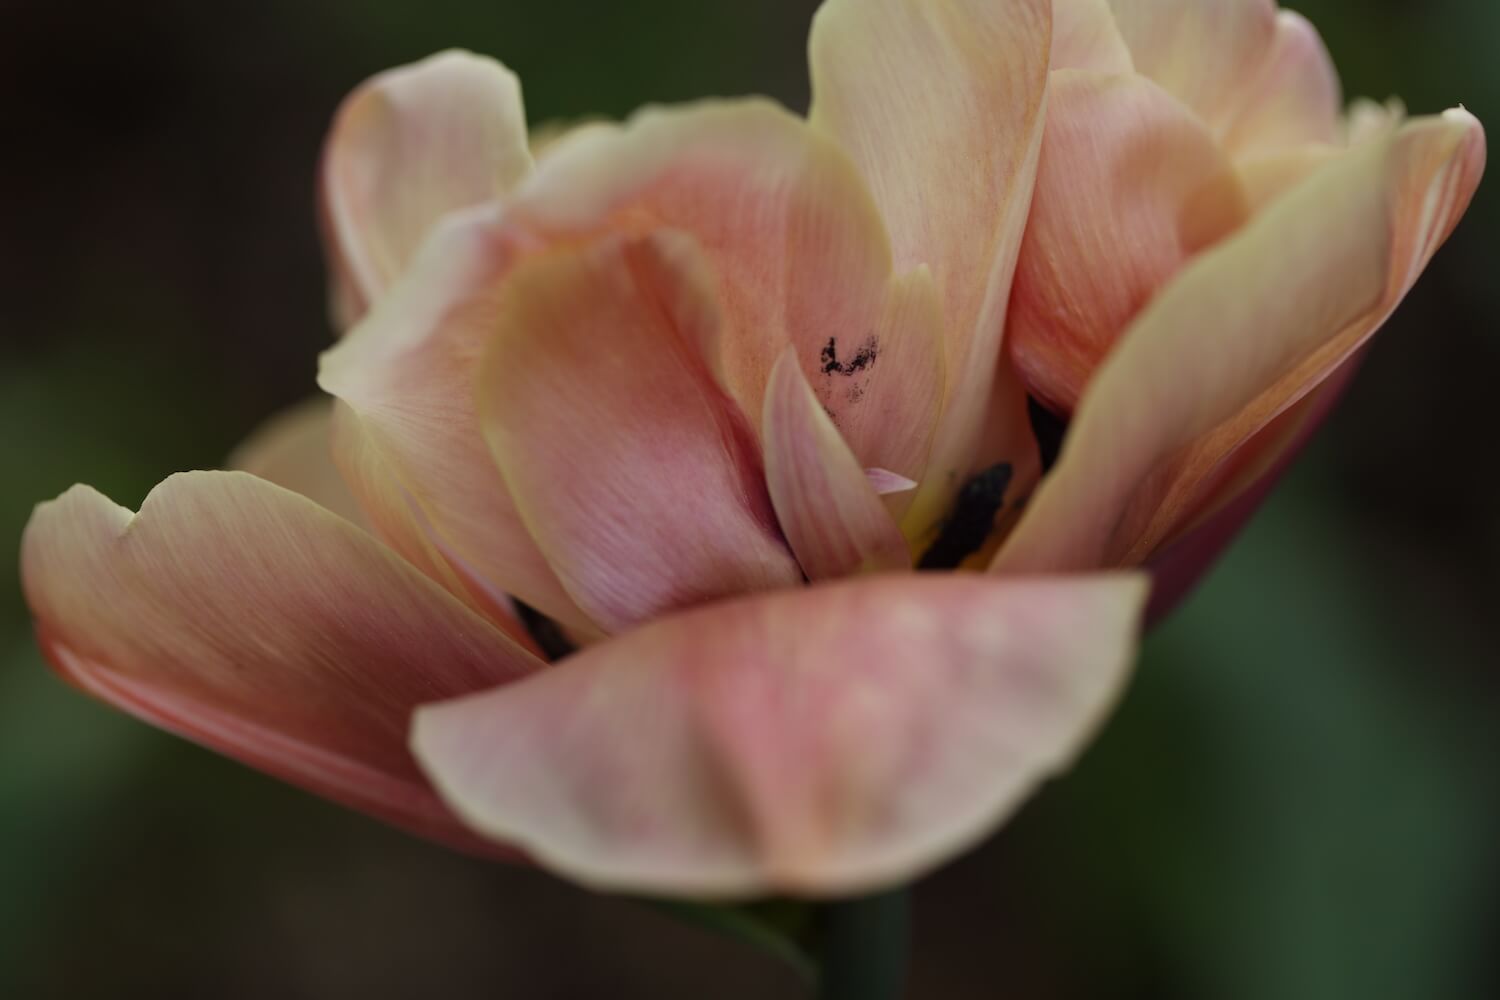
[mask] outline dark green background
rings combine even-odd
[[[1129,701],[1074,776],[1050,788],[1005,832],[919,889],[914,998],[1225,998],[1229,1000],[1467,1000],[1499,995],[1500,694],[1496,673],[1500,585],[1495,238],[1500,200],[1493,185],[1376,345],[1357,385],[1293,476],[1190,605],[1151,638]],[[261,417],[307,393],[327,333],[311,186],[321,135],[340,96],[368,74],[454,44],[498,55],[521,73],[534,120],[628,110],[645,101],[761,91],[805,103],[804,38],[813,0],[552,0],[83,4],[5,0],[0,20],[0,561],[9,566],[30,505],[83,479],[131,506],[171,471],[214,466]],[[625,902],[596,899],[535,872],[479,865],[406,838],[135,723],[71,692],[41,666],[12,575],[0,577],[0,995],[20,997],[794,997],[795,981],[768,961]],[[1459,102],[1500,123],[1500,6],[1488,0],[1305,0],[1300,8],[1322,26],[1352,94],[1401,94],[1421,113]]]

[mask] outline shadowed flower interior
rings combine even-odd
[[[1362,346],[1404,296],[1466,209],[1484,167],[1483,129],[1467,111],[1414,119],[1366,104],[1341,117],[1337,76],[1310,24],[1261,0],[828,0],[810,39],[813,106],[805,118],[762,99],[701,102],[529,137],[519,83],[494,60],[455,51],[373,78],[339,112],[323,158],[323,219],[340,341],[322,357],[317,383],[331,398],[283,417],[237,456],[238,471],[170,478],[133,515],[83,486],[38,509],[24,539],[23,577],[44,649],[65,677],[123,709],[336,800],[461,849],[527,858],[590,886],[696,897],[859,892],[912,879],[989,832],[1084,747],[1124,686],[1153,571],[1159,612],[1201,573],[1326,411]]]

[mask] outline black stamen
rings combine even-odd
[[[554,620],[517,599],[515,603],[518,616],[523,625],[545,655],[551,660],[559,660],[576,652],[578,647],[568,638],[562,629]]]
[[[919,569],[926,570],[956,569],[968,557],[982,548],[993,529],[996,517],[1004,505],[1004,498],[1013,478],[1013,466],[1008,463],[1001,463],[980,472],[966,483],[956,498],[952,514],[945,523],[937,540],[925,553],[919,563]]]
[[[831,338],[821,352],[821,371],[827,375],[839,375],[850,377],[874,366],[879,357],[880,347],[878,337],[869,337],[848,362],[839,362],[837,338]]]
[[[1028,397],[1028,409],[1031,427],[1039,448],[1043,475],[1051,470],[1057,461],[1068,425],[1068,421],[1049,410],[1034,397]]]

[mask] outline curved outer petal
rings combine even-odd
[[[1276,0],[1109,0],[1120,32],[1130,49],[1136,70],[1156,81],[1199,114],[1217,136],[1225,135],[1245,99],[1246,88],[1253,84],[1274,44],[1277,32]]]
[[[851,452],[802,375],[795,354],[788,350],[773,370],[767,393],[762,427],[767,485],[781,526],[806,576],[815,581],[871,571],[911,569],[909,549],[879,492]],[[879,469],[876,478],[885,483],[890,473]]]
[[[496,327],[479,375],[479,407],[485,438],[533,538],[580,607],[603,629],[612,633],[664,612],[743,592],[798,584],[802,576],[777,530],[753,433],[735,403],[714,381],[706,351],[717,349],[720,321],[711,277],[688,238],[615,237],[532,256],[511,273],[501,298]]]
[[[1134,71],[1134,64],[1128,48],[1120,34],[1107,0],[1054,0],[1052,51],[1050,68],[1054,71],[1066,69],[1083,69],[1106,73],[1128,73]]]
[[[1063,455],[994,565],[1000,570],[1075,569],[1140,562],[1196,512],[1205,495],[1223,476],[1225,462],[1245,441],[1317,386],[1384,322],[1463,214],[1482,174],[1485,157],[1483,129],[1469,113],[1457,109],[1439,117],[1418,119],[1385,138],[1368,142],[1321,170],[1269,208],[1233,238],[1196,260],[1143,314],[1090,386],[1064,445]]]
[[[411,562],[496,620],[509,619],[511,595],[584,636],[597,635],[597,627],[576,607],[527,531],[480,434],[474,396],[479,357],[495,328],[498,296],[504,278],[522,252],[502,225],[503,211],[497,207],[479,207],[451,215],[440,223],[409,270],[354,331],[322,358],[318,384],[343,402],[335,418],[335,458],[347,482],[379,533]]]
[[[405,748],[410,712],[419,703],[491,688],[528,675],[543,665],[360,530],[302,497],[242,473],[195,473],[173,477],[153,491],[137,516],[82,485],[38,508],[24,535],[21,572],[43,649],[61,673],[81,688],[139,717],[306,788],[425,836],[472,849],[482,844],[459,825],[435,797]]]
[[[325,396],[305,401],[274,415],[239,446],[226,462],[228,468],[245,472],[302,495],[355,524],[366,528],[367,521],[359,505],[340,475],[332,457],[332,431],[334,402]]]
[[[999,436],[1026,428],[1025,398],[1013,381],[996,382],[1002,334],[1013,272],[1031,195],[1041,138],[1051,33],[1052,0],[930,0],[828,0],[817,14],[811,41],[814,126],[836,137],[863,172],[890,229],[898,270],[929,266],[942,294],[946,324],[949,383],[931,460],[906,521],[908,537],[917,537],[948,512],[950,501],[973,471],[990,412],[998,414]],[[1034,464],[1034,443],[1029,433],[1015,433],[1008,447],[1028,451],[1006,456],[1018,469]]]
[[[1309,144],[1333,144],[1339,141],[1341,128],[1342,88],[1330,56],[1316,28],[1301,15],[1291,11],[1278,12],[1275,37],[1260,72],[1250,87],[1225,137],[1226,148],[1236,157]]]
[[[701,897],[765,893],[843,894],[910,879],[981,837],[1015,809],[1042,779],[1067,766],[1088,740],[1122,687],[1146,590],[1139,577],[996,581],[985,577],[899,575],[748,598],[673,616],[593,648],[520,686],[418,711],[412,747],[447,801],[478,831],[534,850],[541,863],[593,887]]]
[[[515,75],[494,60],[452,50],[376,76],[357,89],[339,110],[325,149],[321,192],[326,241],[332,275],[335,321],[341,330],[355,323],[404,270],[432,225],[450,211],[492,200],[510,190],[530,173],[532,166],[520,87]]]
[[[837,145],[769,101],[746,100],[644,111],[623,127],[593,125],[561,142],[516,200],[514,219],[541,233],[575,235],[607,227],[641,230],[659,226],[687,232],[699,243],[718,279],[724,319],[720,353],[722,378],[751,420],[759,420],[769,371],[787,346],[795,347],[804,372],[861,463],[915,478],[926,461],[943,387],[941,323],[930,278],[921,274],[894,279],[889,239],[859,175]]]
[[[1205,502],[1203,513],[1161,546],[1144,565],[1152,574],[1152,594],[1147,613],[1147,628],[1167,617],[1187,596],[1266,501],[1277,484],[1301,454],[1341,398],[1364,358],[1357,353],[1315,390],[1269,424],[1244,445],[1234,457],[1238,470],[1217,486]]]
[[[1190,257],[1239,228],[1247,216],[1246,199],[1229,161],[1200,121],[1158,85],[1138,75],[1108,75],[1082,71],[1057,71],[1052,77],[1047,126],[1031,213],[1017,268],[1007,335],[1009,352],[1030,392],[1060,413],[1070,413],[1102,358],[1140,310]]]

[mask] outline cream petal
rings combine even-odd
[[[843,440],[829,415],[824,412],[802,373],[795,353],[788,350],[772,372],[761,429],[765,450],[766,481],[779,523],[806,576],[814,581],[873,571],[911,569],[909,548],[879,493]]]
[[[1187,260],[1240,226],[1247,216],[1244,193],[1230,163],[1200,120],[1158,85],[1143,77],[1070,70],[1053,72],[1046,130],[1032,209],[1017,268],[1006,341],[1010,355],[1029,391],[1057,412],[1070,414],[1098,365],[1136,315]]]
[[[543,663],[476,616],[361,530],[304,498],[243,473],[194,473],[174,477],[156,488],[136,515],[82,485],[37,509],[23,537],[22,578],[44,652],[70,682],[132,714],[319,794],[428,837],[471,849],[481,846],[439,803],[405,748],[409,717],[416,704],[509,684],[540,669]]]
[[[1345,147],[1332,144],[1307,144],[1244,157],[1237,162],[1236,167],[1252,215],[1260,213],[1272,202],[1297,186],[1314,172],[1339,158],[1347,151]]]
[[[1316,28],[1301,15],[1291,11],[1278,12],[1275,38],[1258,77],[1250,86],[1225,136],[1226,147],[1235,158],[1310,144],[1335,144],[1340,140],[1342,88],[1330,56]]]
[[[1051,70],[1082,69],[1108,73],[1128,73],[1134,71],[1133,60],[1115,22],[1107,0],[1054,0]]]
[[[891,234],[898,271],[929,267],[941,293],[946,327],[948,385],[943,415],[933,445],[932,458],[904,522],[909,537],[920,537],[948,512],[952,499],[971,475],[989,414],[1000,414],[1011,427],[1025,428],[1025,398],[1018,395],[996,402],[996,392],[1013,386],[996,380],[1007,300],[1030,199],[1041,138],[1051,35],[1052,0],[933,0],[828,0],[817,14],[811,41],[814,126],[835,137],[851,155],[870,186]],[[1006,456],[1017,469],[1035,464],[1033,453]],[[1018,433],[1010,439],[1032,453],[1031,436]]]
[[[1153,579],[1152,597],[1147,616],[1148,627],[1166,617],[1187,596],[1237,536],[1241,528],[1255,515],[1341,398],[1364,358],[1357,354],[1306,397],[1271,422],[1237,451],[1204,501],[1202,513],[1160,546],[1145,564]]]
[[[1156,81],[1198,113],[1216,134],[1222,136],[1231,124],[1275,42],[1277,31],[1276,0],[1109,0],[1117,25],[1130,50],[1136,70]]]
[[[405,269],[433,224],[448,212],[495,199],[523,180],[532,170],[520,85],[513,73],[492,59],[452,50],[376,76],[357,89],[339,110],[324,153],[322,187],[324,226],[332,275],[335,319],[341,331],[356,322]]]
[[[225,462],[228,468],[245,472],[302,495],[355,524],[366,527],[368,523],[358,503],[342,479],[332,458],[333,400],[317,396],[276,414],[244,441]]]
[[[595,647],[519,686],[418,711],[412,747],[447,801],[479,832],[525,847],[544,865],[594,888],[702,898],[780,892],[823,896],[859,892],[912,879],[976,841],[1016,809],[1042,780],[1067,767],[1091,737],[1124,683],[1146,592],[1142,579],[1130,576],[998,581],[982,576],[902,574],[747,598],[664,619]]]
[[[1195,514],[1238,448],[1315,388],[1357,350],[1393,311],[1467,208],[1486,161],[1483,129],[1469,113],[1457,109],[1439,117],[1415,120],[1387,137],[1367,142],[1310,177],[1224,244],[1198,258],[1142,315],[1101,370],[1085,396],[1056,466],[994,565],[1012,571],[1076,569],[1139,563]]]
[[[688,237],[614,237],[531,256],[511,273],[500,301],[495,335],[487,349],[479,379],[479,409],[485,438],[529,531],[580,608],[606,632],[618,631],[668,611],[739,593],[800,583],[801,575],[776,526],[754,436],[735,402],[716,384],[706,352],[718,344],[720,316],[712,277]]]

